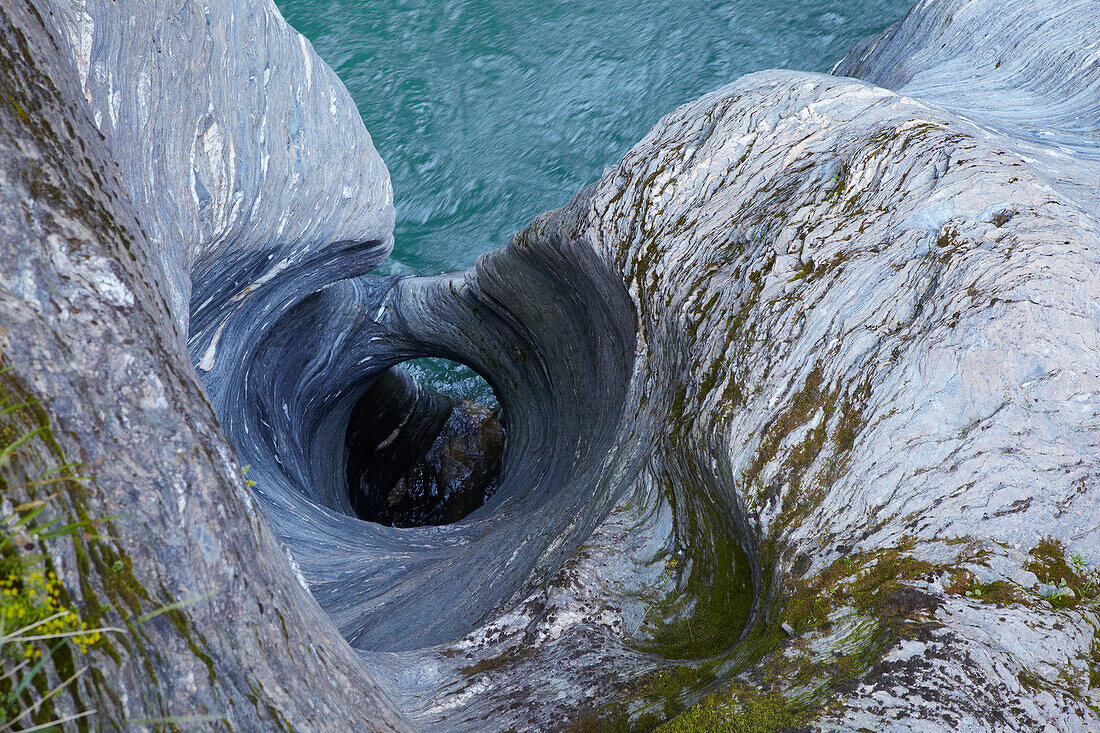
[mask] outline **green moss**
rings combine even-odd
[[[670,421],[674,423],[679,423],[683,416],[687,395],[687,391],[685,387],[681,386],[677,390],[672,404],[670,408]]]
[[[5,96],[22,123],[29,126],[31,122],[31,117],[23,107],[16,101],[9,96]]]
[[[951,577],[946,593],[967,596],[975,601],[999,605],[1031,602],[1023,591],[1008,581],[981,583],[964,567],[985,562],[989,552],[968,538],[956,538],[946,544],[966,547],[951,564],[934,564],[911,555],[917,541],[908,538],[894,547],[851,552],[807,580],[787,579],[780,594],[778,585],[766,583],[761,592],[766,604],[756,628],[733,649],[702,664],[688,664],[653,675],[628,688],[615,703],[588,715],[585,730],[651,731],[655,715],[668,721],[659,731],[771,731],[808,725],[825,711],[838,692],[872,671],[884,652],[901,638],[915,638],[937,624],[932,616],[942,600],[915,587],[914,582],[945,573]],[[802,651],[807,636],[834,634],[836,619],[845,619],[844,636],[830,646],[843,652],[812,658]],[[761,544],[761,562],[767,567],[775,567],[777,551],[773,540]],[[729,679],[734,674],[737,680],[717,692],[713,690],[715,678]],[[685,711],[684,705],[704,693],[710,693]],[[1093,685],[1100,681],[1093,671]],[[1100,661],[1100,646],[1094,653]]]
[[[837,607],[849,606],[867,615],[885,621],[921,615],[925,609],[909,592],[908,583],[937,569],[933,564],[908,556],[911,544],[904,544],[899,547],[852,553],[839,559],[808,582],[796,582],[783,614],[786,621],[797,633],[827,627],[829,614]]]
[[[987,583],[982,583],[970,572],[964,569],[958,568],[950,571],[950,581],[945,587],[945,592],[951,595],[960,595],[979,602],[1001,606],[1031,602],[1031,600],[1019,587],[1007,581],[997,580]]]
[[[574,731],[618,731],[633,733],[643,731],[652,731],[664,721],[671,719],[687,708],[685,700],[696,698],[715,682],[715,661],[698,664],[688,664],[667,668],[644,676],[629,685],[621,691],[618,698],[598,708],[587,708],[580,710],[568,729]]]
[[[1026,689],[1036,692],[1044,690],[1047,686],[1042,678],[1037,674],[1029,670],[1025,669],[1017,675],[1018,682]]]
[[[32,424],[36,431],[36,440],[26,445],[0,475],[0,487],[6,491],[15,488],[32,500],[38,495],[56,498],[59,524],[78,526],[81,530],[50,540],[54,542],[68,541],[72,548],[79,594],[65,590],[64,603],[78,602],[81,615],[89,627],[121,624],[126,630],[103,635],[92,649],[103,656],[82,660],[89,670],[77,683],[65,688],[74,708],[80,710],[86,707],[83,690],[117,702],[110,685],[109,661],[121,666],[123,659],[117,647],[123,647],[145,671],[153,689],[157,688],[154,659],[157,650],[148,648],[141,630],[142,612],[157,606],[151,595],[135,577],[132,560],[121,549],[121,542],[112,522],[92,518],[86,509],[90,491],[84,484],[94,479],[77,475],[79,466],[68,461],[50,428],[50,419],[45,409],[34,403],[26,389],[10,371],[0,370],[0,436],[10,436]],[[205,664],[212,684],[215,678],[213,661],[194,640],[185,615],[173,608],[168,614],[179,635],[185,639],[193,654]],[[60,679],[69,679],[77,670],[75,653],[61,649],[51,657],[52,666]],[[27,560],[9,553],[0,552],[0,565],[10,568]],[[76,721],[76,727],[87,730],[87,721]],[[2,408],[23,404],[22,409],[6,411]],[[32,481],[26,476],[40,476]],[[47,704],[42,713],[50,711]]]
[[[88,543],[87,554],[102,582],[106,595],[114,605],[124,604],[132,616],[137,617],[141,615],[146,605],[152,602],[147,590],[137,581],[132,572],[133,566],[132,560],[120,552],[108,542],[95,540]]]
[[[700,381],[697,393],[700,401],[706,397],[713,389],[717,382],[721,374],[720,364],[716,363],[703,377]]]
[[[1073,608],[1083,605],[1096,607],[1100,602],[1100,572],[1085,565],[1067,562],[1065,545],[1056,539],[1048,537],[1037,544],[1029,553],[1031,559],[1024,565],[1024,569],[1035,574],[1039,582],[1059,589],[1057,594],[1046,599],[1055,608]],[[1065,592],[1060,589],[1066,589],[1072,593]]]
[[[875,553],[862,553],[847,562],[839,561],[815,580],[794,584],[781,612],[769,620],[767,613],[750,635],[726,655],[701,665],[690,665],[653,675],[624,693],[625,709],[659,712],[670,721],[663,730],[781,730],[783,726],[804,723],[819,714],[836,688],[865,674],[880,656],[902,621],[916,618],[925,610],[897,600],[904,595],[901,580],[923,573],[928,566],[897,549]],[[797,642],[781,629],[781,622],[789,623],[795,635],[814,629],[828,631],[830,611],[853,602],[882,617],[860,627],[843,645],[847,652],[817,662],[805,657],[780,653],[780,649]],[[727,676],[732,668],[753,670],[755,685],[734,684],[682,712],[683,703],[711,687],[719,670]],[[775,562],[767,546],[762,550],[768,564]],[[791,689],[796,686],[803,692],[795,694]]]
[[[636,704],[640,702],[647,706],[649,713],[662,721],[672,718],[686,707],[685,701],[703,692],[715,679],[713,664],[704,664],[698,665],[685,665],[660,671],[644,678],[632,689],[631,694]]]
[[[981,602],[999,605],[1007,605],[1024,602],[1025,599],[1017,587],[1006,581],[999,580],[988,583],[976,583],[972,592],[972,597],[976,596]]]
[[[659,733],[775,733],[805,725],[815,718],[814,711],[777,693],[761,693],[739,686],[734,686],[719,695],[710,695],[697,705],[657,729]]]
[[[848,650],[829,659],[812,660],[768,651],[753,664],[758,685],[734,684],[717,695],[711,695],[658,730],[665,731],[776,731],[808,725],[826,709],[836,690],[866,674],[894,639],[914,633],[916,628],[927,623],[926,619],[932,608],[929,597],[905,584],[932,571],[933,565],[908,555],[911,543],[894,548],[855,553],[839,560],[807,582],[793,582],[780,615],[770,624],[764,624],[747,643],[774,650],[799,642],[798,637],[810,632],[828,633],[833,626],[829,616],[840,607],[854,608],[867,620],[853,629],[842,646]],[[779,621],[787,623],[795,638],[791,639],[779,627]]]
[[[752,680],[734,682],[719,691],[711,693],[657,729],[669,732],[694,731],[777,731],[797,730],[812,723],[828,708],[838,689],[842,689],[849,681],[865,675],[887,646],[877,624],[871,624],[846,637],[843,645],[849,652],[830,657],[813,659],[793,651],[800,646],[798,639],[791,639],[775,625],[764,625],[742,645],[748,654],[741,657],[739,666]]]
[[[723,391],[722,401],[725,409],[732,410],[737,408],[743,405],[745,401],[741,388],[735,379],[730,379]]]
[[[694,311],[694,316],[691,320],[686,329],[687,336],[694,341],[697,337],[698,330],[710,314],[719,297],[719,293],[715,292],[706,303]]]
[[[632,733],[638,730],[646,730],[636,723],[633,724],[624,703],[617,702],[599,709],[591,708],[585,708],[579,711],[575,719],[567,729],[571,733]]]
[[[810,258],[800,266],[791,277],[788,278],[788,282],[794,282],[806,278],[814,273],[814,261]]]
[[[842,200],[848,183],[850,172],[848,162],[842,161],[839,167],[828,182],[829,187],[829,193],[825,200],[832,201],[837,201]]]
[[[1033,599],[1015,584],[1003,579],[982,584],[964,565],[984,564],[989,552],[977,546],[951,564],[936,564],[914,558],[907,554],[912,548],[911,541],[896,548],[854,553],[839,559],[817,576],[794,596],[788,606],[788,621],[797,628],[812,628],[822,625],[830,610],[838,604],[848,605],[881,619],[892,607],[895,612],[903,599],[909,607],[918,599],[906,590],[910,582],[931,575],[947,574],[950,578],[943,590],[949,595],[965,596],[975,601],[995,605],[1028,604]],[[899,598],[898,593],[910,594],[910,599]]]
[[[73,517],[62,495],[80,492],[80,485],[51,433],[47,414],[30,400],[8,369],[0,369],[0,451],[5,457],[0,463],[0,488],[16,509],[0,530],[0,585],[4,591],[3,614],[9,635],[19,627],[51,618],[55,620],[37,626],[33,634],[51,634],[96,629],[100,618],[88,613],[56,578],[51,552],[56,542],[80,543],[83,535],[94,531],[94,524],[84,516]],[[63,683],[59,690],[71,699],[71,708],[81,712],[87,708],[77,682],[76,656],[85,657],[91,647],[106,646],[104,634],[97,632],[28,643],[10,639],[0,652],[10,662],[13,654],[37,661],[21,675],[15,670],[0,679],[0,725],[29,708],[35,710],[22,719],[24,724],[43,724],[55,716],[54,701],[43,698],[56,684]],[[77,720],[73,725],[86,731],[87,721]],[[21,682],[23,692],[17,695],[14,690]]]
[[[913,558],[898,551],[886,551],[871,567],[857,575],[848,588],[839,590],[842,598],[850,599],[855,607],[869,614],[881,614],[895,600],[904,583],[930,573],[935,568],[931,563]]]
[[[1066,561],[1064,544],[1057,540],[1048,537],[1036,545],[1029,553],[1032,559],[1025,564],[1024,568],[1037,576],[1041,582],[1055,584],[1062,580],[1074,582],[1077,578],[1076,573],[1071,570]]]
[[[808,373],[802,386],[791,398],[786,408],[775,416],[765,427],[763,436],[752,460],[742,474],[743,486],[755,486],[760,490],[759,477],[768,465],[781,458],[777,479],[786,484],[781,514],[773,529],[778,536],[804,521],[816,508],[847,467],[851,450],[864,423],[863,410],[871,395],[870,375],[854,389],[845,392],[838,386],[826,385],[823,364],[819,360]],[[790,435],[815,419],[817,423],[798,443],[790,446]]]
[[[493,670],[499,669],[517,660],[521,656],[513,652],[481,660],[475,664],[466,666],[459,670],[460,674],[467,677],[474,676]]]
[[[212,658],[201,649],[196,642],[186,615],[177,608],[170,611],[166,614],[179,635],[186,643],[190,652],[206,666],[209,684],[213,686],[216,682],[216,672]],[[205,641],[200,635],[200,641]]]
[[[766,425],[761,443],[744,475],[747,483],[751,483],[776,456],[783,442],[791,432],[807,423],[818,410],[829,406],[829,398],[823,390],[823,373],[822,364],[819,360],[807,375],[803,386],[792,398],[789,406]],[[811,436],[808,440],[812,441],[810,446],[800,446],[797,454],[792,457],[790,474],[795,481],[799,481],[808,461],[812,462],[823,441],[817,436]],[[797,486],[793,486],[791,493],[797,493]]]
[[[693,536],[700,541],[690,553],[689,574],[680,591],[651,607],[641,629],[650,639],[639,647],[667,659],[691,659],[708,657],[733,646],[741,636],[752,604],[753,586],[749,561],[739,544],[728,535],[705,530]],[[679,573],[684,571],[683,565],[677,562],[668,572]]]

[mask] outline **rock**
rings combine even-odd
[[[653,726],[690,707],[671,729],[765,719],[796,730],[1090,730],[1100,725],[1089,691],[1096,677],[1097,577],[1079,557],[1099,557],[1100,253],[1094,2],[932,0],[838,64],[836,76],[777,71],[754,73],[673,112],[600,180],[461,274],[393,279],[368,274],[389,252],[393,216],[387,174],[340,83],[269,5],[240,1],[208,11],[150,9],[113,3],[4,7],[3,121],[0,286],[6,389],[37,400],[66,459],[91,463],[98,480],[64,500],[96,516],[117,516],[96,552],[132,562],[136,597],[71,551],[56,558],[74,598],[110,597],[114,624],[181,600],[179,609],[132,628],[119,658],[93,650],[97,674],[79,688],[109,726],[169,714],[225,715],[236,728],[483,730]],[[425,466],[479,492],[494,429],[451,425],[455,406],[393,368],[421,355],[460,360],[484,376],[498,395],[507,436],[493,495],[455,523],[399,528],[365,521],[348,474],[367,478],[368,495],[403,501]],[[44,441],[4,479],[19,485],[62,459]],[[1045,598],[1020,583],[1029,579],[1073,592]]]
[[[1085,702],[1096,613],[1081,602],[1060,609],[1033,600],[1005,574],[979,582],[968,564],[1027,569],[1046,536],[1095,556],[1098,514],[1094,459],[1098,386],[1094,327],[1100,230],[1088,205],[1061,192],[1022,158],[942,109],[852,80],[784,72],[753,74],[670,115],[618,165],[565,209],[544,217],[519,240],[586,242],[622,277],[637,312],[639,346],[616,449],[657,437],[642,471],[619,484],[634,543],[661,546],[660,504],[669,500],[676,545],[685,547],[694,565],[714,556],[716,535],[748,525],[746,548],[758,602],[749,618],[757,633],[721,655],[738,684],[768,695],[770,680],[803,676],[837,706],[813,719],[824,730],[909,730],[920,723],[977,730],[1090,729],[1098,720]],[[580,553],[576,588],[558,618],[590,599],[622,608],[646,583]],[[573,658],[612,657],[610,640],[638,644],[638,636],[600,621],[577,620],[545,646],[570,644]],[[491,677],[486,698],[551,665],[547,648]],[[714,563],[669,598],[699,602],[700,589],[716,586]],[[698,662],[671,696],[691,700],[711,683]],[[812,271],[775,255],[778,240],[801,242],[801,261],[814,260]],[[580,685],[589,668],[554,666],[558,690]],[[618,698],[634,713],[661,698],[628,690]],[[762,640],[785,623],[801,637],[797,647]],[[891,657],[911,639],[923,643],[921,654]],[[619,671],[646,669],[638,660],[612,658]],[[696,635],[715,617],[695,612]],[[811,561],[801,578],[791,570],[801,556]],[[629,580],[621,597],[604,579]],[[740,691],[727,705],[753,709]],[[932,584],[940,571],[951,580],[941,592]],[[753,664],[738,663],[738,654],[760,654]]]
[[[50,544],[54,567],[87,619],[119,628],[84,659],[92,668],[53,700],[58,715],[92,710],[94,730],[150,730],[184,717],[241,730],[405,730],[407,725],[298,579],[284,551],[245,489],[243,476],[181,344],[187,310],[176,310],[189,273],[179,265],[202,248],[184,249],[180,233],[190,197],[159,180],[186,180],[191,170],[177,163],[128,169],[120,159],[150,154],[151,128],[179,123],[158,93],[170,77],[180,91],[173,110],[188,105],[206,108],[209,94],[234,90],[180,77],[181,65],[195,62],[212,41],[205,19],[186,8],[172,25],[138,5],[89,2],[81,44],[92,49],[92,77],[113,89],[119,127],[105,111],[98,131],[78,71],[88,58],[73,58],[54,6],[17,2],[0,7],[0,181],[0,345],[5,373],[0,376],[0,397],[7,406],[32,401],[38,406],[1,415],[0,435],[7,446],[12,430],[49,425],[3,466],[3,486],[12,493],[58,491],[58,518],[112,518],[98,528],[98,537]],[[134,43],[179,43],[172,60],[139,70],[104,47],[107,35]],[[300,49],[284,24],[282,50],[275,32],[270,53],[278,58]],[[186,161],[191,146],[156,149],[154,160]],[[146,90],[149,119],[138,125],[137,91],[118,102],[122,90]],[[47,470],[49,477],[94,476],[94,481],[70,480],[33,488]],[[155,214],[177,206],[166,231],[160,232]],[[140,32],[111,14],[134,13]],[[129,59],[159,58],[151,47]],[[269,13],[265,22],[277,28],[281,22]],[[238,172],[259,163],[241,160]],[[355,110],[344,94],[345,114]]]

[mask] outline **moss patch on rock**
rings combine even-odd
[[[1063,542],[1049,537],[1039,542],[1029,553],[1030,559],[1023,568],[1034,574],[1041,585],[1038,591],[1054,608],[1066,609],[1087,606],[1100,610],[1100,570],[1091,567],[1089,560],[1074,554],[1067,561],[1067,549]]]

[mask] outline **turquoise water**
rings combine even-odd
[[[488,384],[476,372],[462,364],[439,358],[421,358],[404,363],[407,370],[420,381],[429,381],[440,392],[456,399],[476,402],[491,407],[499,406],[496,398]]]
[[[504,244],[540,212],[561,206],[623,155],[667,112],[748,72],[775,67],[826,72],[851,46],[900,19],[912,0],[748,0],[741,2],[694,0],[278,0],[281,11],[346,83],[391,174],[397,211],[394,254],[383,272],[428,274],[467,268],[480,253]],[[445,382],[469,380],[471,374],[438,374]]]
[[[776,67],[826,72],[855,42],[879,32],[902,16],[912,0],[752,0],[737,2],[698,0],[278,0],[280,9],[347,85],[392,176],[398,217],[393,269],[429,273],[468,267],[478,254],[504,244],[536,214],[560,206],[617,160],[667,112],[746,73]]]

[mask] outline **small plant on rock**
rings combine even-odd
[[[1064,543],[1048,537],[1029,552],[1031,559],[1023,568],[1034,574],[1039,581],[1036,590],[1037,594],[1056,608],[1069,608],[1079,606],[1100,609],[1100,571],[1090,567],[1089,559],[1075,552],[1069,554],[1069,562],[1066,561],[1067,553]]]
[[[0,474],[0,651],[0,732],[58,730],[65,724],[92,715],[94,709],[58,716],[53,713],[53,698],[70,687],[88,669],[79,660],[106,632],[119,630],[105,627],[95,628],[86,623],[79,608],[71,600],[54,571],[48,548],[57,539],[82,535],[94,530],[94,521],[70,518],[55,494],[13,505],[9,492],[15,488],[33,490],[65,480],[80,480],[70,476],[73,466],[62,466],[65,479],[59,479],[56,470],[31,484],[12,487],[6,475]],[[17,430],[20,412],[31,403],[16,403],[0,391],[0,417],[9,418],[0,425],[0,469],[7,468],[45,429]]]

